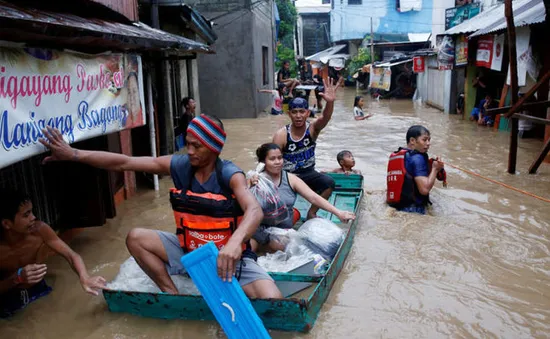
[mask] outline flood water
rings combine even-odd
[[[388,154],[405,143],[405,131],[411,124],[423,124],[431,130],[432,139],[431,156],[438,155],[450,163],[550,199],[550,166],[543,163],[537,175],[528,175],[528,167],[543,144],[540,140],[519,140],[518,175],[506,174],[509,134],[488,129],[409,101],[367,101],[366,110],[376,115],[367,121],[354,121],[352,116],[353,90],[340,91],[333,119],[318,139],[317,158],[318,168],[334,168],[336,153],[344,148],[352,151],[365,179],[365,196],[362,203],[358,229],[350,255],[313,329],[308,334],[271,332],[273,338],[442,338],[451,337],[550,338],[550,213],[549,204],[447,167],[449,187],[444,189],[438,181],[431,195],[433,206],[428,216],[399,213],[385,205],[385,174]],[[0,321],[1,338],[222,338],[223,334],[216,322],[168,321],[109,312],[103,298],[87,296],[82,290],[76,276],[62,258],[54,257],[48,260],[49,271],[46,280],[54,289],[50,296],[38,300],[9,321]],[[90,271],[111,280],[116,276],[119,267],[129,256],[125,246],[125,236],[132,227],[146,227],[174,231],[173,218],[168,199],[169,177],[161,181],[161,192],[144,191],[117,209],[118,216],[101,227],[84,230],[70,245],[82,255]],[[274,131],[288,122],[285,116],[265,116],[259,119],[225,120],[229,139],[222,155],[247,171],[255,166],[254,152],[257,146],[270,140]]]

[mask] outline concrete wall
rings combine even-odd
[[[338,41],[352,39],[362,39],[365,35],[370,33],[370,17],[373,17],[373,29],[374,33],[387,34],[428,33],[432,32],[432,9],[439,0],[422,0],[422,11],[397,12],[395,0],[363,0],[361,5],[349,5],[347,0],[339,1],[335,0],[333,9],[331,12],[331,37],[332,41]]]
[[[207,18],[223,16],[215,20],[214,29],[219,38],[213,45],[216,54],[198,56],[198,68],[199,88],[201,96],[201,112],[216,115],[222,118],[252,118],[257,117],[258,113],[270,106],[272,98],[268,95],[256,93],[258,88],[273,88],[274,80],[274,73],[273,66],[274,62],[273,47],[274,23],[272,9],[272,1],[260,2],[251,5],[250,0],[214,0],[206,2],[197,0],[185,2],[193,6]],[[266,46],[268,50],[268,85],[263,86],[262,71],[262,46]]]

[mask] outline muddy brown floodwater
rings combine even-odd
[[[449,187],[444,189],[438,181],[432,195],[433,207],[427,216],[397,213],[385,205],[385,174],[389,152],[404,144],[406,129],[413,124],[424,124],[432,133],[431,155],[438,155],[448,162],[544,197],[550,197],[550,165],[544,164],[537,175],[528,175],[526,170],[543,143],[535,140],[520,140],[517,176],[506,174],[508,133],[498,132],[408,101],[366,101],[367,111],[376,114],[370,120],[355,122],[352,117],[353,90],[340,91],[333,119],[318,139],[317,156],[318,169],[336,167],[335,154],[344,148],[352,151],[364,176],[366,194],[361,207],[362,213],[352,250],[340,275],[311,332],[307,334],[271,332],[274,338],[440,338],[448,337],[541,338],[550,336],[550,212],[548,204],[447,167]],[[51,295],[34,303],[9,321],[0,321],[1,338],[215,338],[224,336],[215,322],[167,321],[109,312],[102,297],[92,297],[84,294],[76,278],[62,258],[54,257],[48,260],[49,271],[46,280],[55,288]],[[172,181],[166,178],[161,181],[161,192],[146,191],[120,206],[117,217],[102,227],[86,229],[71,244],[83,257],[90,270],[110,280],[114,278],[121,263],[129,257],[124,241],[126,234],[134,226],[174,230],[167,192]],[[227,120],[228,143],[222,155],[248,171],[255,164],[254,151],[258,145],[269,140],[276,129],[288,122],[285,116],[267,116],[257,119]]]

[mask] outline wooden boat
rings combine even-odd
[[[340,227],[346,230],[346,235],[326,273],[321,275],[314,274],[311,265],[305,267],[310,269],[309,274],[297,273],[305,270],[294,270],[289,273],[269,272],[277,284],[289,284],[298,289],[307,288],[296,294],[280,299],[251,299],[252,305],[268,329],[287,331],[294,331],[307,332],[312,328],[321,309],[350,251],[357,226],[358,219]],[[104,290],[103,295],[111,312],[125,312],[141,316],[166,319],[215,320],[213,315],[201,295],[170,295],[161,293],[133,292],[114,290]],[[336,188],[328,201],[340,209],[354,212],[358,215],[360,202],[363,195],[362,183],[363,179],[360,175],[329,174],[335,179]],[[310,205],[300,196],[294,206],[300,210],[302,216],[306,215]],[[325,211],[319,211],[318,215],[335,223],[340,223],[337,217]]]

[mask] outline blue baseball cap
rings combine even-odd
[[[308,101],[303,98],[299,97],[292,99],[289,104],[289,108],[290,110],[294,109],[299,108],[309,109]]]

